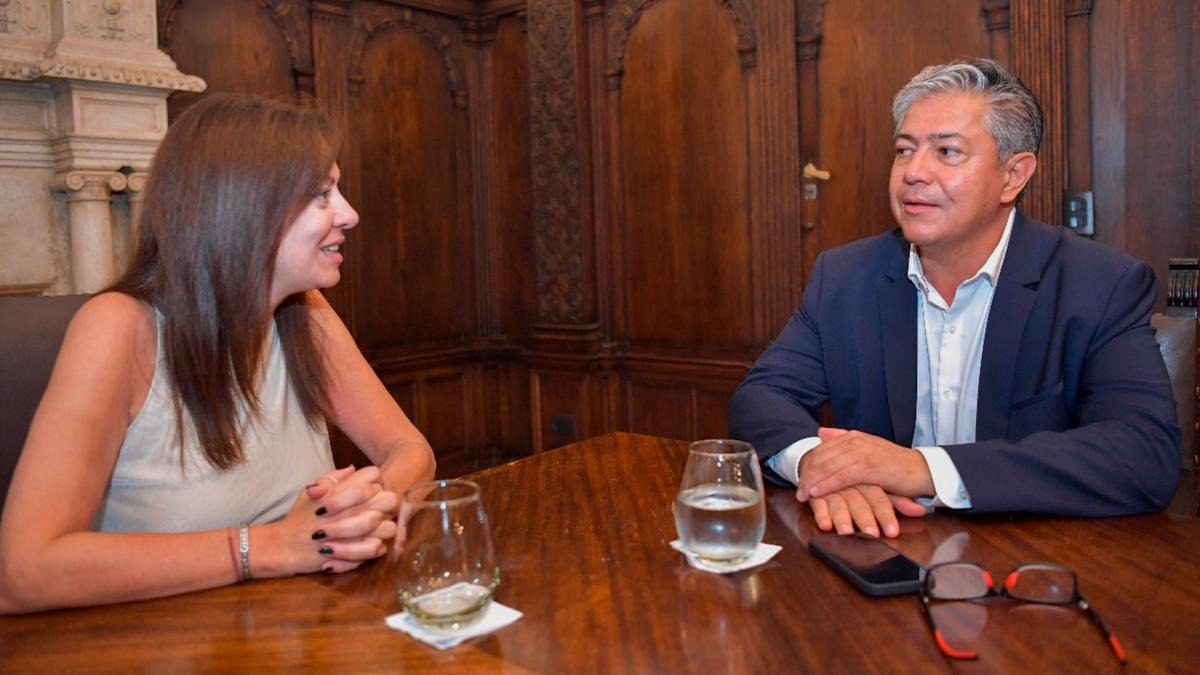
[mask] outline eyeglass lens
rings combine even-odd
[[[979,598],[986,596],[991,586],[991,579],[987,571],[974,564],[964,563],[962,564],[947,564],[936,566],[930,569],[926,581],[926,592],[931,599],[944,600],[957,600]]]
[[[1053,604],[1065,604],[1075,600],[1077,591],[1075,574],[1068,569],[1056,565],[1038,564],[1021,565],[1006,578],[1005,587],[1011,597],[1024,601]]]

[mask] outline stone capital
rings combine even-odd
[[[112,192],[125,190],[129,181],[124,174],[116,172],[68,171],[54,175],[50,183],[53,190],[66,192],[68,202],[75,201],[109,201]]]

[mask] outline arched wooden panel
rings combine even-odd
[[[270,98],[297,99],[296,81],[286,38],[281,27],[272,17],[270,11],[253,0],[190,0],[177,7],[170,23],[169,52],[182,72],[202,77],[208,85],[205,93],[228,92],[253,93]],[[168,104],[169,119],[173,119],[202,94],[178,93],[170,98]]]
[[[529,159],[531,151],[529,98],[526,94],[529,86],[528,48],[523,20],[509,16],[498,23],[494,48],[495,75],[491,87],[495,120],[495,139],[498,164],[495,176],[497,247],[492,265],[496,265],[501,284],[499,291],[503,332],[512,339],[520,339],[528,334],[535,314],[536,302],[535,262],[530,258],[535,245],[532,224],[532,182]]]
[[[965,56],[988,56],[989,40],[985,17],[978,3],[958,0],[914,0],[902,3],[881,3],[870,0],[844,0],[824,5],[823,32],[818,68],[820,119],[819,157],[815,161],[833,177],[820,185],[820,217],[815,233],[820,251],[892,228],[895,224],[888,202],[888,181],[893,154],[891,103],[896,92],[923,67]]]
[[[635,345],[709,349],[744,349],[752,346],[752,302],[747,105],[745,77],[738,51],[738,36],[731,13],[714,0],[664,0],[645,10],[626,44],[620,93],[620,149],[623,201],[622,248],[626,269],[637,272],[620,281],[625,295],[625,332],[620,336]]]
[[[348,135],[355,145],[360,171],[360,228],[350,236],[359,238],[358,258],[347,263],[362,266],[358,272],[361,312],[359,316],[360,340],[367,347],[396,347],[404,345],[457,343],[470,332],[474,311],[470,296],[472,259],[470,241],[459,217],[460,200],[470,198],[460,192],[456,114],[442,57],[420,33],[397,24],[378,30],[365,46],[361,63],[362,83],[350,102],[355,109]]]

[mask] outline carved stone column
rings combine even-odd
[[[73,291],[77,293],[96,293],[114,280],[114,257],[111,209],[111,192],[124,190],[127,183],[125,175],[118,172],[95,172],[71,171],[56,175],[50,184],[54,189],[66,192],[69,211],[70,256]]]
[[[144,172],[134,172],[127,177],[126,188],[126,196],[129,207],[130,237],[130,242],[135,245],[140,232],[140,220],[144,198],[144,190],[148,174]]]

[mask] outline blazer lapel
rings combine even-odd
[[[883,346],[884,371],[888,404],[894,442],[903,446],[911,446],[914,433],[915,417],[917,336],[916,315],[916,290],[907,276],[907,244],[897,235],[902,253],[889,260],[887,269],[877,291],[879,314],[880,341]]]
[[[1014,378],[1018,367],[1019,352],[1027,320],[1037,295],[1037,287],[1046,261],[1056,241],[1035,225],[1028,222],[1022,213],[1018,211],[987,321],[978,389],[976,431],[976,440],[1002,439],[1006,437],[1011,408]]]

